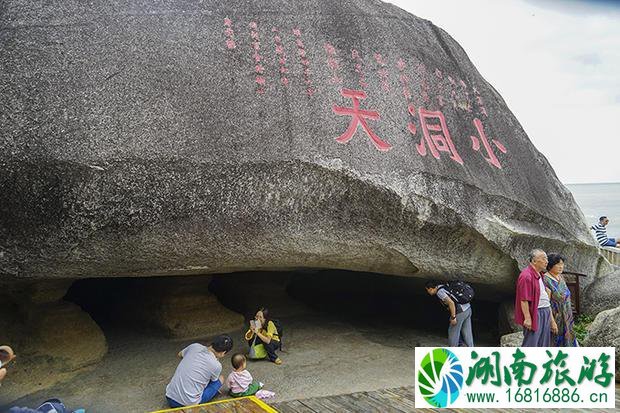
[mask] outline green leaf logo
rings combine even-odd
[[[418,373],[418,389],[426,401],[433,407],[446,407],[453,403],[458,397],[463,385],[464,378],[462,365],[454,353],[444,348],[438,348],[430,352],[422,359]]]

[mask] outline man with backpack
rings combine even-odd
[[[470,285],[460,280],[457,280],[441,284],[435,281],[427,281],[425,287],[428,294],[432,296],[436,295],[444,305],[446,305],[450,313],[448,333],[448,341],[450,347],[458,347],[461,335],[466,346],[470,347],[474,347],[471,320],[471,316],[472,312],[470,303],[474,295],[474,290]]]

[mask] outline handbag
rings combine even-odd
[[[262,343],[256,344],[256,334],[249,349],[249,351],[248,358],[256,360],[259,359],[263,359],[267,357],[267,352]]]

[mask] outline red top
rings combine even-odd
[[[520,274],[517,281],[515,304],[515,322],[520,325],[523,325],[524,317],[521,307],[521,301],[528,301],[529,311],[532,324],[532,330],[536,332],[538,325],[538,305],[540,297],[540,291],[539,280],[541,276],[532,265],[528,265]]]

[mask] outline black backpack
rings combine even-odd
[[[455,280],[439,286],[439,288],[443,288],[457,304],[465,304],[470,303],[473,299],[475,294],[473,288],[468,284],[460,280]]]

